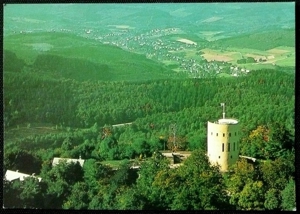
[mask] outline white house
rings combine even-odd
[[[82,168],[85,160],[80,158],[78,159],[62,158],[54,158],[52,164],[52,166],[54,166],[58,164],[59,164],[60,161],[64,161],[64,160],[68,163],[72,163],[70,162],[76,163],[78,162]]]
[[[5,176],[6,180],[11,181],[13,181],[19,179],[21,181],[22,181],[27,177],[33,177],[38,179],[39,181],[39,183],[42,179],[42,178],[34,176],[34,174],[31,175],[23,173],[18,172],[18,169],[17,171],[7,170]]]

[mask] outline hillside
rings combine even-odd
[[[280,30],[275,30],[260,32],[262,31],[256,32],[252,32],[251,34],[247,34],[233,37],[229,38],[222,39],[212,42],[212,45],[225,47],[248,48],[260,50],[264,51],[270,49],[274,48],[278,46],[282,46],[295,47],[295,29],[282,29]]]
[[[61,77],[74,79],[80,81],[92,80],[115,81],[129,81],[153,79],[160,79],[176,77],[173,72],[169,70],[161,64],[148,59],[144,56],[123,50],[117,47],[106,45],[93,40],[85,39],[81,37],[64,33],[47,32],[43,33],[21,34],[6,37],[4,45],[5,55],[5,64],[8,70],[13,67],[14,60],[9,59],[16,56],[18,60],[22,60],[36,72],[45,72],[57,78]]]
[[[129,197],[122,191],[135,192],[137,198],[128,200],[129,209],[139,203],[149,203],[137,209],[149,209],[149,206],[159,209],[188,209],[189,207],[175,207],[165,198],[159,207],[156,202],[142,196],[155,191],[159,194],[165,186],[153,189],[151,184],[158,184],[169,178],[169,174],[161,176],[165,172],[173,173],[169,184],[175,184],[179,187],[185,186],[189,195],[191,183],[183,180],[176,184],[175,179],[182,175],[193,176],[193,183],[200,186],[194,189],[206,189],[208,184],[223,188],[224,196],[235,187],[234,196],[228,197],[224,203],[215,205],[216,209],[239,209],[240,204],[230,200],[236,196],[241,201],[245,195],[255,195],[254,200],[263,202],[252,208],[248,198],[241,208],[261,209],[280,208],[285,199],[274,197],[278,202],[276,206],[269,206],[264,193],[273,188],[279,193],[284,191],[289,180],[294,181],[294,155],[293,147],[295,87],[294,75],[277,70],[252,71],[247,77],[233,78],[217,78],[178,80],[160,80],[144,82],[80,82],[68,80],[50,80],[36,73],[16,72],[4,72],[4,103],[5,109],[4,113],[5,137],[4,169],[15,170],[30,174],[35,173],[43,179],[41,183],[46,189],[38,189],[39,195],[29,189],[27,194],[31,197],[39,198],[41,203],[36,202],[31,206],[45,209],[66,207],[73,193],[90,194],[84,197],[86,201],[84,205],[79,204],[82,198],[74,197],[75,203],[80,205],[71,209],[110,209],[111,203],[116,204],[114,209],[124,209],[124,206],[118,205],[118,197]],[[181,149],[192,151],[201,149],[205,158],[207,129],[207,122],[222,116],[220,104],[226,97],[226,116],[239,119],[241,126],[241,154],[258,158],[267,157],[270,164],[245,163],[238,161],[233,172],[209,181],[202,181],[213,169],[219,173],[218,169],[209,165],[206,159],[187,159],[183,166],[177,170],[167,168],[168,165],[159,172],[155,166],[162,166],[162,160],[153,155],[164,148],[171,149],[173,144],[169,129],[170,124],[177,123],[176,141]],[[22,198],[18,204],[15,199],[8,203],[9,199],[24,194],[24,188],[15,187],[14,183],[5,182],[5,206],[28,207],[28,201]],[[127,173],[131,165],[126,165],[120,170],[111,169],[111,177],[103,168],[103,164],[119,162],[127,159],[129,163],[141,164],[140,179],[130,178]],[[71,158],[81,157],[86,162],[81,173],[63,165],[56,167],[50,166],[54,157]],[[258,196],[252,192],[248,193],[249,185],[255,182],[264,185]],[[167,186],[171,201],[182,193],[176,188]],[[99,193],[108,198],[106,202],[93,205]],[[54,176],[65,171],[73,177],[77,176],[79,181],[75,183],[63,174],[56,177]],[[132,121],[132,125],[117,128],[110,125]],[[268,133],[269,142],[262,140],[261,130]],[[64,188],[58,197],[55,186]],[[129,184],[118,182],[122,178],[129,180]],[[243,186],[236,182],[237,175],[240,181],[244,181]],[[86,185],[84,189],[76,187],[81,184]],[[67,178],[63,187],[61,178]],[[249,181],[244,179],[245,175],[249,175]],[[145,188],[150,186],[150,190],[145,193]],[[53,191],[53,197],[46,192]],[[190,200],[181,199],[185,204]],[[111,196],[115,191],[119,196]],[[203,172],[197,172],[204,166]],[[24,180],[24,185],[31,181]],[[50,204],[46,203],[50,200],[54,201]],[[204,194],[203,201],[208,197]],[[219,182],[226,182],[223,186]],[[207,209],[197,207],[193,209]],[[138,185],[129,185],[134,182]],[[145,185],[146,180],[149,184]]]

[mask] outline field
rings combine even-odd
[[[262,51],[253,49],[237,48],[230,48],[229,50],[223,51],[212,49],[202,49],[201,51],[205,53],[202,56],[209,61],[215,60],[218,61],[223,61],[230,62],[233,64],[238,64],[235,62],[239,59],[250,57],[253,57],[255,60],[264,59],[266,60],[266,62],[260,63],[256,63],[252,64],[254,67],[258,64],[274,64],[272,63],[279,64],[276,62],[280,62],[281,65],[290,66],[294,66],[295,64],[295,49],[294,49],[290,47],[277,47],[266,51]],[[246,66],[251,67],[251,65]]]
[[[252,35],[244,34],[246,35],[233,36],[229,38],[220,38],[225,36],[223,31],[203,31],[193,34],[179,34],[175,33],[171,35],[160,37],[164,43],[168,43],[167,49],[170,56],[160,61],[166,65],[173,64],[172,69],[174,71],[182,73],[190,71],[190,68],[194,67],[194,63],[188,61],[191,60],[197,63],[210,65],[216,61],[229,63],[233,66],[241,66],[247,69],[255,70],[258,69],[272,69],[277,67],[275,66],[284,66],[295,67],[295,54],[294,31],[289,29],[281,29],[255,33]],[[249,57],[253,58],[257,62],[238,64],[237,60],[246,59]],[[186,65],[184,69],[181,65]],[[207,62],[203,62],[204,58]],[[176,64],[179,66],[176,68]]]
[[[280,59],[276,61],[276,65],[281,66],[295,66],[295,55],[291,56],[293,57],[289,57],[284,59]]]
[[[205,49],[200,50],[205,53],[201,55],[208,61],[215,61],[213,60],[219,61],[230,62],[234,61],[237,57],[236,58],[237,53],[235,52],[227,52],[215,50],[207,48]]]
[[[204,59],[210,62],[216,61],[229,63],[235,66],[241,66],[245,68],[253,70],[266,68],[267,69],[272,69],[276,66],[284,66],[295,67],[295,49],[292,47],[283,46],[279,46],[265,51],[248,48],[239,48],[231,47],[226,49],[224,48],[208,48],[200,49],[201,55],[198,54],[199,48],[183,48],[179,50],[169,51],[169,53],[182,56],[186,60],[195,59],[196,61],[200,61]],[[252,63],[238,64],[236,61],[248,57],[252,57],[258,62]],[[169,60],[165,60],[161,62],[167,65],[172,65],[174,70],[178,72],[184,71],[179,68],[174,67],[179,63]]]
[[[223,31],[200,31],[197,35],[201,38],[202,38],[208,41],[213,41],[219,39],[225,38],[227,36],[222,35]]]

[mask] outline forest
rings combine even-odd
[[[294,136],[295,86],[294,67],[280,67],[270,70],[254,70],[246,76],[239,77],[192,79],[159,79],[140,81],[121,81],[77,80],[63,77],[55,78],[45,71],[29,66],[14,54],[9,52],[5,55],[3,79],[4,101],[4,157],[3,174],[8,170],[18,170],[23,173],[32,174],[42,178],[41,182],[31,176],[22,181],[10,182],[4,179],[4,206],[17,208],[122,210],[126,209],[141,210],[292,210],[295,206],[295,165]],[[206,156],[206,131],[207,121],[213,121],[221,117],[221,102],[226,102],[226,116],[239,119],[242,134],[240,154],[256,158],[260,161],[254,162],[241,159],[226,173],[221,173],[217,167],[210,165]],[[179,150],[192,151],[192,155],[179,168],[171,169],[168,165],[168,161],[159,152],[172,147],[169,129],[170,124],[176,124]],[[62,162],[56,166],[52,166],[53,157],[72,158],[81,158],[86,160],[82,168],[79,164]],[[133,163],[141,166],[138,171],[130,168]],[[118,160],[117,168],[106,164]],[[132,124],[118,127],[112,125],[132,122]]]

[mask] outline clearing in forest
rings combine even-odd
[[[10,128],[5,129],[4,134],[5,142],[15,141],[16,140],[21,138],[30,137],[28,136],[43,135],[52,133],[56,133],[65,132],[65,130],[55,126],[51,124],[37,123],[32,123],[34,124],[20,125],[16,127]]]
[[[226,62],[235,60],[236,56],[235,58],[234,54],[235,56],[236,52],[227,52],[218,50],[214,50],[208,48],[200,50],[205,53],[201,55],[208,61],[212,61],[214,60],[218,61],[222,61]]]
[[[187,39],[181,38],[183,39],[178,39],[177,41],[188,44],[197,45],[197,43]]]
[[[217,21],[223,19],[223,17],[219,17],[215,16],[216,17],[211,17],[202,21],[202,23],[208,23]]]

